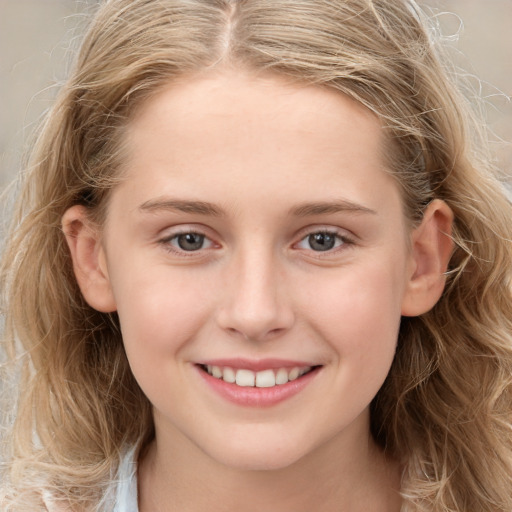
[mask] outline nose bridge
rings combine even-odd
[[[284,331],[290,327],[293,322],[293,313],[286,294],[286,280],[279,259],[268,242],[261,241],[257,242],[242,245],[234,254],[227,271],[226,286],[219,316],[221,326],[233,333],[237,333],[250,340],[260,340]]]

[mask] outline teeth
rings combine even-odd
[[[276,385],[276,379],[274,371],[269,369],[262,371],[256,373],[256,387],[272,387]]]
[[[288,377],[290,381],[296,380],[299,376],[299,372],[300,372],[299,368],[295,367],[290,371]]]
[[[249,370],[241,369],[236,372],[236,385],[244,387],[253,387],[255,384],[255,373]]]
[[[223,377],[223,372],[221,368],[217,366],[213,366],[212,369],[212,375],[217,378],[219,378],[219,379]]]
[[[295,380],[310,371],[313,367],[306,367],[280,368],[276,370],[271,369],[255,372],[245,369],[240,369],[236,370],[229,367],[222,367],[209,365],[205,368],[209,374],[218,379],[222,379],[226,382],[235,384],[242,387],[258,387],[260,388],[273,387],[277,385],[282,385]]]
[[[232,368],[226,367],[223,372],[223,380],[229,383],[235,383],[236,381],[236,376],[235,372]]]
[[[288,371],[284,368],[280,368],[277,372],[275,381],[277,385],[279,385],[286,384],[289,380],[288,375]]]

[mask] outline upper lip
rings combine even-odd
[[[289,368],[298,367],[308,367],[317,366],[319,365],[308,361],[291,360],[285,359],[268,358],[256,360],[241,358],[221,358],[219,359],[212,359],[197,361],[196,364],[206,366],[229,367],[239,369],[246,369],[256,372],[269,369]]]

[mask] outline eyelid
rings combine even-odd
[[[210,238],[206,236],[201,233],[193,232],[188,232],[179,234],[181,233],[176,234],[168,239],[168,243],[175,249],[180,252],[198,252],[201,250],[208,249],[213,246],[213,242]],[[200,237],[203,246],[198,249],[194,250],[188,250],[184,249],[179,246],[179,238],[186,235],[192,235]]]
[[[203,257],[212,250],[222,248],[222,244],[216,241],[216,237],[211,234],[211,230],[199,224],[180,224],[163,230],[165,234],[157,239],[157,243],[162,246],[168,252],[176,255],[180,257],[199,258]],[[347,249],[356,244],[357,240],[357,236],[345,229],[339,227],[322,225],[314,225],[301,229],[299,233],[294,237],[296,241],[292,244],[292,248],[297,250],[306,252],[312,255],[316,258],[327,258]],[[296,247],[309,236],[317,233],[323,233],[335,236],[343,242],[339,245],[325,251],[316,251],[312,249]],[[186,251],[175,246],[170,243],[174,238],[189,233],[194,233],[205,237],[212,244],[208,247],[199,249],[195,251]]]
[[[180,225],[166,229],[164,235],[158,238],[157,243],[163,246],[166,251],[172,254],[175,254],[181,257],[196,257],[204,256],[204,253],[209,251],[213,248],[219,248],[222,246],[217,242],[215,241],[213,236],[208,233],[209,230],[195,224],[188,225]],[[208,247],[199,249],[195,251],[187,251],[175,246],[171,244],[171,241],[177,237],[186,234],[196,234],[202,236],[212,244]]]
[[[331,256],[352,246],[356,243],[356,236],[347,230],[334,226],[316,225],[314,226],[310,226],[304,229],[297,235],[298,241],[293,244],[293,248],[310,253],[313,253],[317,257],[326,257]],[[314,251],[313,249],[309,249],[297,247],[298,245],[312,235],[318,233],[328,234],[334,236],[341,240],[341,244],[325,251]]]

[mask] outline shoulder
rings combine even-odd
[[[118,470],[115,494],[115,505],[114,512],[138,512],[137,477],[137,455],[138,451],[135,447],[128,450],[123,457]]]
[[[137,452],[136,448],[130,448],[124,452],[120,460],[116,475],[108,485],[105,493],[95,509],[100,511],[119,512],[138,512],[137,479]],[[62,498],[49,490],[45,489],[38,492],[38,500],[40,504],[36,509],[44,512],[73,512],[72,507]],[[42,500],[42,509],[39,508]]]

